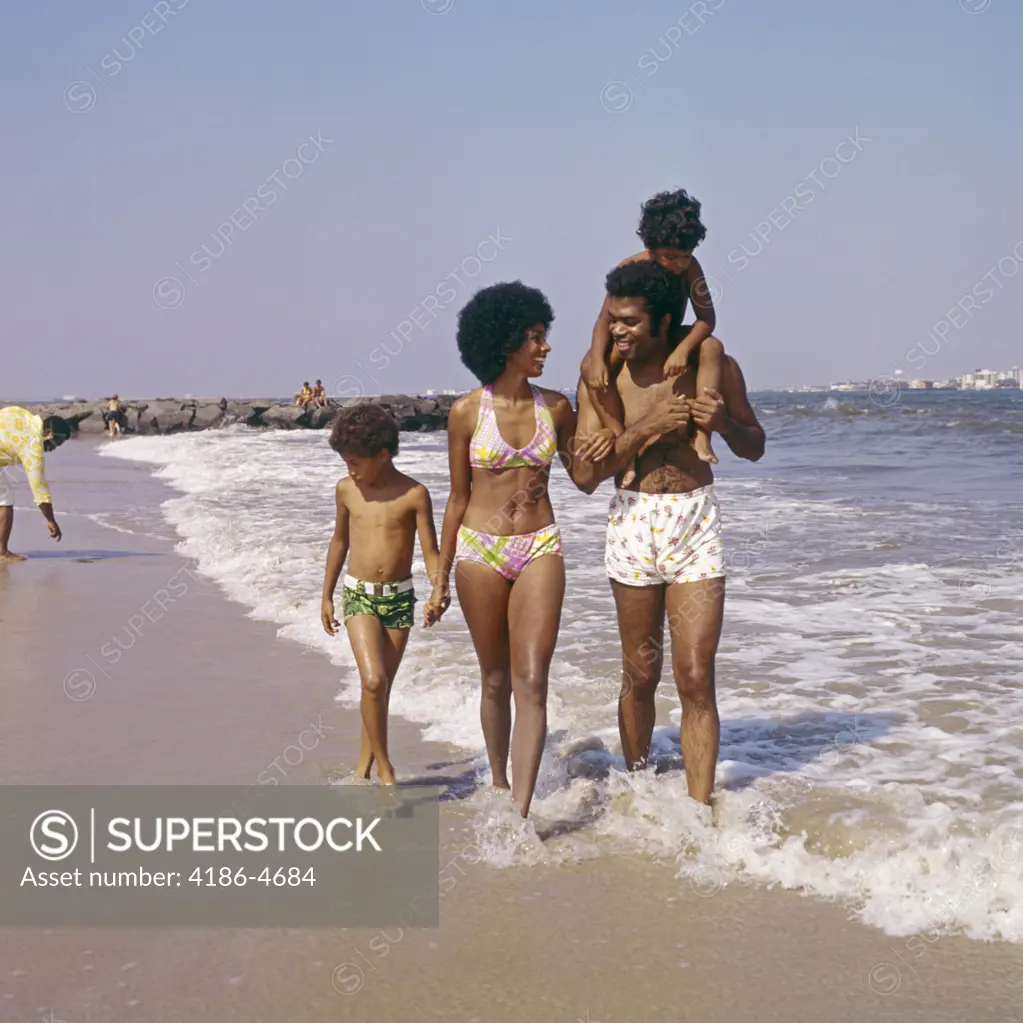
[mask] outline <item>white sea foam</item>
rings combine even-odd
[[[482,856],[494,866],[587,859],[610,850],[640,850],[675,863],[685,891],[708,897],[725,884],[775,884],[850,903],[864,921],[897,935],[934,928],[1023,942],[1023,784],[1018,767],[1023,728],[1019,558],[983,539],[1000,533],[1002,508],[970,504],[966,530],[963,505],[922,501],[879,505],[830,493],[842,475],[827,466],[808,478],[743,478],[719,483],[730,555],[726,621],[717,668],[722,724],[716,818],[688,799],[678,748],[679,705],[671,683],[661,685],[653,754],[656,768],[636,777],[624,774],[615,720],[620,650],[602,556],[606,493],[587,499],[559,473],[551,489],[565,541],[569,591],[550,686],[549,737],[530,823],[515,822],[502,795],[481,787],[469,800]],[[326,655],[342,668],[338,700],[355,708],[360,686],[346,639],[328,637],[318,623],[324,553],[333,525],[333,488],[342,466],[319,433],[255,432],[234,428],[221,432],[129,440],[104,449],[104,455],[152,463],[158,476],[182,493],[162,507],[188,556],[254,617],[279,624],[280,633]],[[424,736],[462,749],[487,782],[478,715],[479,681],[472,645],[456,605],[433,630],[415,629],[392,700],[392,711],[422,725]],[[430,487],[439,518],[447,493],[442,435],[403,436],[399,466]],[[427,587],[421,563],[413,567],[420,597]]]

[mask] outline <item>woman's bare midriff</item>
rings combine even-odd
[[[463,525],[478,532],[494,535],[517,535],[534,532],[553,523],[555,518],[548,494],[549,467],[515,467],[497,470],[473,469],[471,496],[463,518]]]

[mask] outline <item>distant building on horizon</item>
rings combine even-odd
[[[966,390],[1017,389],[1023,385],[1023,376],[1019,367],[1015,365],[1011,370],[1005,371],[978,369],[958,377],[957,381],[960,388]]]

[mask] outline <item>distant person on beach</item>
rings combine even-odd
[[[706,229],[700,220],[701,204],[682,190],[657,194],[643,204],[638,233],[645,246],[643,251],[624,260],[621,266],[637,262],[654,262],[670,274],[676,289],[676,306],[673,322],[673,349],[665,362],[665,375],[670,377],[685,373],[692,363],[697,363],[696,376],[697,394],[706,389],[721,392],[724,350],[720,341],[712,335],[717,321],[709,287],[693,251],[706,236]],[[582,378],[591,391],[588,396],[605,427],[623,418],[616,390],[608,386],[610,373],[621,364],[621,358],[609,337],[610,319],[606,297],[593,330],[591,345],[581,365]],[[703,426],[692,432],[692,443],[701,461],[717,463],[709,433]],[[683,319],[690,299],[696,319],[692,325],[683,326]],[[631,467],[625,478],[631,480]]]
[[[623,683],[619,701],[619,726],[624,759],[630,771],[646,767],[655,719],[655,694],[662,671],[665,614],[671,638],[671,663],[682,706],[681,745],[690,797],[709,804],[713,789],[720,733],[715,693],[715,659],[722,626],[726,573],[711,466],[699,456],[683,432],[653,430],[650,410],[666,399],[686,408],[687,428],[718,432],[736,456],[757,462],[765,451],[765,434],[749,404],[742,372],[732,357],[725,360],[722,390],[697,388],[697,374],[689,364],[681,374],[667,372],[675,336],[672,329],[677,310],[677,281],[653,261],[639,261],[619,266],[606,277],[608,327],[619,359],[611,380],[624,414],[614,455],[599,467],[604,476],[616,473],[616,489],[610,503],[604,560],[616,606],[623,656]],[[593,407],[585,381],[579,381],[579,432],[603,422]],[[638,431],[644,435],[632,482],[626,488],[621,479]]]
[[[295,405],[304,408],[312,401],[313,393],[308,382],[304,382],[302,389],[295,399]]]
[[[349,574],[345,574],[341,612],[361,678],[362,738],[356,774],[367,779],[375,762],[379,780],[386,785],[395,785],[395,773],[388,753],[387,724],[390,692],[413,626],[415,595],[411,570],[417,531],[424,560],[433,585],[437,577],[439,556],[430,495],[426,487],[397,470],[392,460],[397,453],[399,433],[396,421],[378,404],[363,404],[341,410],[332,427],[330,445],[343,459],[349,473],[336,486],[336,523],[328,551],[321,608],[321,623],[328,634],[335,635],[340,625],[335,618],[333,597],[345,560],[350,552]],[[424,624],[429,627],[441,617],[450,602],[431,599],[426,605]]]
[[[449,601],[449,576],[457,561],[456,588],[482,673],[481,719],[494,787],[508,790],[522,817],[527,816],[535,788],[547,731],[548,674],[559,631],[565,583],[561,538],[548,493],[549,471],[556,455],[572,473],[576,415],[564,394],[532,385],[531,380],[541,375],[550,346],[546,337],[554,316],[546,297],[536,289],[518,282],[493,285],[476,293],[458,315],[457,341],[461,359],[483,386],[455,400],[448,418],[450,490],[443,523],[439,578],[430,601],[437,603]],[[590,455],[603,457],[613,445],[613,435],[598,424],[585,444]],[[510,752],[513,782],[507,779]]]
[[[121,433],[121,423],[123,416],[123,407],[120,402],[118,395],[114,394],[107,402],[107,410],[105,416],[109,437],[115,437]]]
[[[321,380],[317,379],[311,393],[311,404],[316,407],[325,407],[327,404],[326,392]]]
[[[63,536],[54,515],[51,495],[45,476],[45,452],[53,451],[70,437],[71,429],[67,421],[58,416],[41,417],[17,405],[0,409],[0,563],[26,560],[23,556],[12,553],[8,547],[14,519],[14,477],[3,467],[21,464],[26,473],[35,502],[46,520],[51,537],[59,542]]]

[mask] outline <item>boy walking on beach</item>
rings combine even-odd
[[[394,419],[378,404],[361,404],[342,409],[333,424],[329,445],[343,458],[349,474],[336,484],[336,524],[327,557],[320,618],[326,633],[335,635],[340,625],[335,618],[333,596],[346,558],[350,552],[349,572],[344,579],[342,614],[362,682],[361,711],[363,725],[357,775],[367,779],[375,762],[379,781],[388,786],[396,783],[387,745],[387,720],[390,691],[405,649],[414,617],[415,594],[411,571],[417,531],[428,574],[435,581],[440,564],[431,500],[426,487],[397,470],[392,461],[398,450],[398,428]],[[426,603],[424,625],[428,627],[439,619],[451,602],[449,598],[442,604]]]

